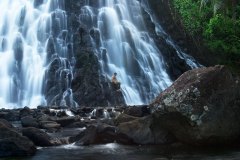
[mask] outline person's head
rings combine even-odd
[[[115,72],[114,75],[115,76],[118,74]]]

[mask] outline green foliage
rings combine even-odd
[[[204,25],[206,25],[206,21],[208,18],[211,12],[212,11],[208,9],[210,8],[203,8],[204,12],[201,12],[200,9],[200,1],[195,2],[194,0],[175,0],[173,1],[175,9],[178,11],[183,19],[183,24],[187,31],[192,35],[197,34],[202,32]]]
[[[234,21],[230,18],[224,16],[220,14],[217,14],[217,15],[210,19],[210,20],[204,32],[204,36],[210,49],[221,54],[231,54],[235,55],[239,54],[240,56],[240,20]]]
[[[240,62],[240,6],[239,2],[235,1],[234,5],[228,4],[234,1],[222,0],[173,0],[173,4],[176,10],[180,14],[182,22],[185,28],[192,36],[197,37],[202,37],[204,42],[206,42],[206,46],[208,46],[213,52],[221,57],[224,64],[228,64],[231,66],[238,66]]]

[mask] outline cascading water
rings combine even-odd
[[[42,104],[42,105],[47,103],[44,96],[45,84],[43,86],[43,81],[49,79],[45,75],[46,71],[48,72],[50,63],[55,59],[60,59],[58,60],[63,63],[59,66],[59,72],[55,76],[61,75],[63,71],[71,75],[71,66],[67,65],[64,62],[67,57],[67,46],[66,41],[67,27],[65,11],[61,10],[64,8],[64,0],[2,0],[0,3],[0,76],[0,107],[17,107],[26,106],[35,107]]]
[[[35,107],[38,105],[52,105],[77,107],[78,105],[73,99],[71,86],[71,82],[73,78],[73,69],[75,64],[73,39],[74,29],[68,31],[66,11],[64,11],[65,3],[70,4],[74,2],[60,0],[5,0],[0,2],[0,89],[0,107],[19,107],[26,106]],[[164,89],[172,83],[166,71],[161,52],[154,43],[154,41],[149,35],[142,16],[140,3],[136,0],[88,0],[82,1],[76,1],[76,6],[81,6],[81,13],[79,17],[80,25],[85,25],[84,28],[88,28],[92,43],[94,44],[101,68],[101,73],[109,80],[114,72],[118,73],[118,78],[121,83],[121,89],[127,104],[143,104],[148,103],[160,93]],[[167,44],[174,45],[170,39]],[[186,58],[186,62],[190,59]],[[190,63],[195,64],[190,60]]]
[[[90,34],[96,47],[100,64],[102,69],[101,71],[109,80],[114,72],[118,73],[118,78],[121,83],[121,88],[123,92],[125,100],[127,104],[141,104],[148,103],[160,93],[164,89],[169,86],[172,82],[166,71],[161,53],[148,33],[141,13],[141,6],[139,1],[135,0],[99,0],[98,3],[89,1],[88,5],[81,8],[80,22],[88,27],[86,28],[92,28]]]

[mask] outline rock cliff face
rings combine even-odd
[[[202,64],[206,66],[213,65],[217,64],[218,59],[217,61],[218,56],[214,56],[205,46],[204,48],[204,43],[202,42],[201,37],[193,37],[188,34],[184,28],[184,27],[181,22],[181,18],[178,14],[176,10],[175,11],[171,0],[164,0],[160,1],[152,0],[147,0],[152,12],[156,17],[156,18],[166,32],[173,38],[177,45],[179,45],[184,51],[193,56]],[[205,57],[210,57],[208,58]]]
[[[159,34],[156,31],[156,27],[157,27],[152,20],[151,15],[152,17],[155,15],[161,14],[161,16],[167,19],[172,16],[170,15],[166,15],[167,11],[168,8],[163,7],[161,11],[162,12],[159,12],[159,8],[156,6],[161,6],[163,2],[161,1],[153,1],[155,2],[148,1],[150,5],[150,11],[147,12],[144,7],[143,7],[142,11],[144,20],[145,20],[145,24],[151,37],[153,38],[158,48],[161,52],[164,58],[164,59],[168,73],[172,80],[176,79],[182,74],[186,71],[191,69],[191,67],[187,64],[187,60],[183,57],[179,57],[178,53],[179,51],[175,48],[169,44],[167,42],[167,38],[172,36],[173,32],[169,32],[172,33],[168,35],[168,31],[165,27],[167,26],[162,26],[167,33],[163,33]],[[155,19],[161,26],[163,21],[164,23],[164,19]],[[174,24],[168,23],[168,25],[172,25]],[[173,20],[172,23],[174,23]]]
[[[97,56],[96,57],[95,48],[91,40],[91,36],[97,40],[97,33],[90,29],[85,27],[85,25],[79,22],[79,17],[81,9],[85,4],[87,2],[80,0],[71,0],[66,3],[66,10],[68,18],[68,30],[73,34],[72,40],[73,42],[72,49],[75,56],[76,62],[73,74],[74,74],[71,86],[73,90],[73,99],[81,106],[97,106],[120,105],[124,105],[125,103],[121,92],[116,92],[111,86],[110,80],[105,78],[101,76],[100,72],[100,68]],[[97,1],[94,2],[88,2],[92,4],[92,5],[97,4]]]
[[[100,68],[97,56],[96,55],[97,53],[95,49],[97,47],[93,45],[92,41],[94,41],[97,46],[99,43],[99,31],[94,29],[88,28],[83,24],[79,21],[79,16],[82,8],[86,2],[81,0],[70,0],[65,4],[65,8],[67,13],[68,21],[68,27],[69,35],[74,35],[70,38],[74,44],[69,45],[69,49],[74,53],[75,59],[75,68],[73,73],[72,82],[71,86],[73,94],[73,100],[82,106],[96,106],[119,105],[124,105],[124,99],[122,93],[117,93],[112,90],[111,85],[106,77],[103,77],[100,72]],[[191,68],[187,63],[186,59],[179,57],[177,53],[177,50],[170,45],[166,41],[166,37],[157,34],[155,28],[155,24],[152,22],[150,14],[146,10],[142,4],[142,15],[144,19],[148,33],[155,42],[158,48],[164,56],[164,60],[166,65],[169,76],[174,80],[180,76],[183,73]],[[54,98],[54,100],[49,104],[54,104],[55,99],[61,99],[61,97],[51,97],[52,93],[61,92],[53,81],[50,85],[54,86],[49,88],[47,93],[48,101],[49,102]],[[89,1],[90,6],[98,8],[98,1]],[[71,97],[67,99],[71,102]],[[154,2],[149,1],[151,5]],[[156,11],[156,8],[153,8],[153,11]],[[157,5],[161,5],[159,1]],[[53,63],[53,68],[55,66]]]
[[[195,145],[205,145],[230,144],[239,139],[240,131],[240,89],[239,80],[235,79],[229,71],[223,66],[214,66],[216,67],[203,68],[192,70],[185,73],[178,79],[170,87],[160,94],[160,95],[151,105],[152,110],[155,121],[155,127],[163,127],[175,136],[180,141]]]

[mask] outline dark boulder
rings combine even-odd
[[[69,139],[70,142],[74,142],[77,141],[76,145],[82,145],[99,144],[111,143],[115,142],[125,144],[133,144],[132,140],[130,139],[125,135],[120,133],[116,133],[116,127],[104,124],[100,124],[96,125],[91,125],[85,130],[76,136]]]
[[[61,125],[61,127],[64,127],[72,124],[76,121],[75,117],[61,117],[63,118],[58,118],[54,121]]]
[[[20,115],[18,110],[7,110],[4,109],[0,110],[0,118],[4,119],[8,121],[19,121],[20,119]]]
[[[87,124],[85,122],[79,121],[77,122],[75,122],[71,124],[66,126],[66,128],[82,128],[87,127]]]
[[[30,116],[32,112],[30,108],[28,107],[24,107],[24,108],[20,110],[20,117]]]
[[[21,123],[23,127],[36,127],[36,129],[39,125],[36,119],[31,116],[26,116],[22,118],[21,119]]]
[[[70,138],[70,142],[74,142],[77,141],[77,145],[87,145],[94,144],[109,143],[114,142],[114,138],[111,137],[115,134],[115,129],[114,127],[101,124],[100,126],[92,125],[88,127],[87,128],[87,129],[82,132],[75,137],[72,137]]]
[[[5,126],[9,128],[14,129],[13,125],[11,123],[4,119],[0,119],[0,123],[4,124]]]
[[[124,110],[124,113],[132,116],[138,117],[142,117],[150,114],[150,110],[148,106],[149,105],[143,105],[141,106],[130,106]]]
[[[140,118],[139,118],[135,120],[119,124],[118,127],[117,133],[123,135],[125,135],[130,139],[136,144],[145,144],[143,145],[150,144],[166,144],[170,143],[175,142],[175,137],[171,135],[168,131],[160,127],[156,128],[152,128],[153,121],[151,116],[146,117]]]
[[[40,121],[39,123],[41,128],[44,129],[53,130],[58,129],[62,126],[61,125],[54,121]]]
[[[117,116],[114,120],[114,124],[117,125],[119,125],[121,123],[132,121],[137,119],[138,117],[131,116],[127,114],[121,113],[121,114]]]
[[[230,72],[226,67],[217,65],[213,67],[196,69],[186,72],[179,78],[172,85],[159,95],[155,101],[151,105],[153,116],[153,123],[152,127],[156,128],[160,126],[163,127],[172,133],[179,141],[193,145],[223,145],[236,143],[240,135],[240,87],[239,82]]]
[[[45,132],[39,129],[32,127],[28,127],[30,128],[24,128],[22,131],[23,136],[25,136],[29,138],[35,145],[44,147],[49,146],[53,146],[54,144],[52,138]]]
[[[0,122],[0,157],[13,156],[23,156],[32,155],[36,152],[36,148],[32,142],[27,138],[21,135],[10,128],[6,125],[4,123]]]

